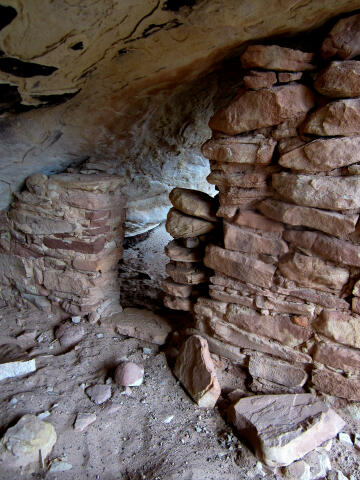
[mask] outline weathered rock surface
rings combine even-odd
[[[324,96],[338,98],[356,97],[360,95],[360,62],[354,60],[338,62],[333,62],[326,68],[319,73],[314,84],[315,89]]]
[[[74,424],[74,430],[80,432],[84,431],[86,428],[96,421],[96,417],[97,418],[95,413],[78,413]]]
[[[290,363],[268,356],[256,354],[250,356],[248,369],[251,376],[261,378],[277,384],[292,388],[297,387],[302,387],[305,383],[308,377],[306,371],[302,368],[298,366],[292,365]]]
[[[23,468],[30,464],[39,462],[39,454],[44,461],[52,450],[56,442],[57,438],[56,432],[54,428],[50,423],[39,420],[35,415],[27,414],[20,418],[16,425],[8,429],[0,441],[0,462],[7,467],[14,468],[22,467]]]
[[[359,39],[360,25],[360,14],[358,14],[339,20],[330,32],[324,42],[321,48],[321,53],[324,59],[331,57],[337,56],[343,59],[352,58],[360,54],[360,43]]]
[[[360,99],[346,99],[332,102],[316,110],[308,116],[303,126],[303,133],[308,134],[323,136],[352,135],[360,135]]]
[[[163,291],[172,296],[174,296],[182,298],[188,298],[192,294],[193,290],[194,287],[190,285],[182,284],[177,283],[172,281],[172,279],[168,277],[161,283]]]
[[[295,203],[300,205],[321,208],[331,210],[340,210],[355,209],[360,207],[360,179],[358,176],[342,177],[329,177],[310,175],[298,175],[287,173],[278,173],[272,175],[272,186],[282,197]]]
[[[85,333],[84,327],[81,325],[75,325],[71,323],[65,323],[61,325],[56,329],[56,337],[59,341],[63,348],[68,348],[73,346],[80,342],[83,337],[84,337]]]
[[[188,248],[184,246],[178,241],[175,240],[170,242],[165,248],[165,252],[168,257],[174,261],[189,262],[197,262],[202,261],[203,253],[201,248],[194,249],[192,248]]]
[[[279,72],[277,75],[279,83],[286,83],[294,81],[300,80],[303,74],[303,72],[293,72],[295,73],[287,72]]]
[[[355,349],[343,347],[334,343],[330,343],[321,341],[316,344],[315,351],[313,357],[314,360],[325,365],[340,369],[346,372],[358,373],[360,369],[360,351]]]
[[[221,393],[221,389],[216,376],[214,367],[208,347],[207,341],[198,335],[194,335],[185,341],[178,355],[174,369],[174,373],[194,400],[200,407],[209,408],[214,407]]]
[[[269,232],[281,232],[285,229],[282,224],[276,221],[270,220],[266,217],[255,212],[249,210],[239,211],[236,207],[232,213],[223,217],[237,225],[242,226],[249,227],[258,230]]]
[[[200,263],[171,262],[166,265],[166,271],[169,276],[175,281],[173,282],[191,285],[195,285],[203,283],[207,281],[209,277],[209,273],[207,269]]]
[[[244,86],[249,89],[258,90],[264,88],[268,88],[277,82],[276,72],[265,72],[261,71],[251,70],[248,74],[243,77]]]
[[[114,374],[114,380],[117,385],[125,387],[132,386],[130,387],[139,386],[143,383],[144,371],[144,367],[133,362],[121,362],[116,368]]]
[[[191,311],[192,309],[194,300],[191,298],[182,298],[178,296],[168,295],[164,295],[163,300],[163,302],[164,306],[170,309],[176,310],[187,311]]]
[[[32,359],[30,360],[18,361],[14,361],[0,364],[0,381],[5,379],[19,376],[26,375],[35,371],[36,371],[36,359]]]
[[[345,137],[326,139],[318,139],[308,143],[285,154],[279,158],[279,164],[284,167],[303,172],[313,173],[317,172],[328,171],[355,163],[360,161],[360,137]]]
[[[305,113],[312,108],[314,104],[313,93],[306,86],[295,84],[254,91],[248,91],[234,100],[227,106],[217,112],[210,120],[209,125],[212,130],[223,132],[228,135],[232,135],[278,124],[288,119],[301,113]]]
[[[271,199],[266,199],[257,206],[261,213],[274,220],[296,226],[303,226],[329,233],[335,236],[342,236],[354,232],[359,216],[356,214],[345,215],[338,213],[314,208],[299,206]]]
[[[334,437],[344,427],[345,423],[341,417],[322,402],[317,400],[314,394],[301,394],[295,395],[289,394],[285,395],[254,396],[241,399],[230,408],[229,416],[240,436],[244,436],[252,445],[258,458],[269,466],[286,466],[299,459],[326,441]]]
[[[168,214],[166,224],[166,230],[173,238],[192,237],[208,233],[214,229],[215,227],[214,223],[200,218],[196,218],[185,214],[174,208],[171,208]]]
[[[109,385],[96,385],[86,388],[86,393],[91,400],[95,403],[99,405],[100,405],[105,402],[109,399],[111,398],[111,386]]]
[[[324,369],[313,371],[312,376],[312,382],[317,390],[332,395],[342,398],[345,398],[350,401],[360,401],[360,377],[351,378],[347,378],[337,373]]]
[[[250,45],[242,55],[241,58],[242,67],[247,69],[252,68],[261,68],[269,70],[300,71],[315,69],[315,65],[312,63],[314,56],[314,54],[275,45]]]
[[[324,309],[318,318],[314,326],[315,329],[326,336],[340,343],[351,346],[351,347],[360,348],[360,317],[343,312],[332,310],[328,310]]]
[[[202,192],[195,190],[176,187],[169,193],[169,198],[173,206],[178,210],[188,215],[205,219],[211,221],[217,221],[216,214],[217,203],[212,197],[204,192]]]

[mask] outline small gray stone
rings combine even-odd
[[[69,463],[58,459],[55,459],[51,464],[49,471],[51,473],[60,472],[64,472],[72,469],[72,464]]]
[[[36,363],[35,359],[27,361],[17,361],[0,364],[0,380],[4,379],[28,374],[36,371]]]
[[[93,413],[78,413],[74,424],[74,430],[77,431],[81,432],[87,428],[90,425],[96,421],[96,415]]]
[[[111,398],[111,386],[109,385],[97,385],[90,387],[86,388],[86,393],[93,402],[99,405],[105,402],[109,399]]]

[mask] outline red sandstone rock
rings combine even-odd
[[[224,245],[226,249],[254,254],[258,254],[262,253],[264,254],[278,256],[286,253],[288,250],[287,244],[282,240],[270,234],[263,233],[259,233],[239,227],[228,222],[224,222]]]
[[[335,263],[356,266],[360,266],[360,247],[351,243],[328,236],[321,233],[306,231],[289,230],[284,233],[283,238],[297,247],[306,249],[325,259],[333,261]]]
[[[277,294],[271,298],[265,297],[267,296],[256,295],[255,302],[256,307],[262,310],[268,310],[273,311],[279,313],[285,313],[297,315],[306,315],[308,319],[313,317],[315,313],[316,309],[314,304],[306,303],[305,302],[293,297],[287,297]],[[291,317],[291,321],[293,321],[293,317]]]
[[[114,374],[114,380],[117,385],[125,387],[131,386],[132,387],[141,385],[143,381],[144,373],[144,367],[133,362],[124,361],[119,364],[116,368]]]
[[[305,113],[313,107],[314,101],[313,94],[306,86],[295,84],[254,91],[248,91],[239,97],[236,97],[228,106],[221,109],[210,119],[209,125],[212,130],[220,131],[229,135],[233,135],[261,128],[278,124],[301,113]]]
[[[353,297],[352,300],[352,304],[351,308],[354,313],[360,314],[360,298],[358,297]]]
[[[279,159],[279,164],[284,167],[303,172],[317,172],[328,171],[355,163],[360,161],[360,137],[345,137],[326,139],[317,139],[291,151],[283,155]]]
[[[178,210],[188,215],[211,221],[217,221],[216,214],[217,203],[213,198],[204,192],[188,189],[176,187],[169,193],[169,198],[173,206]]]
[[[332,210],[343,210],[356,209],[360,207],[360,176],[341,177],[306,175],[298,175],[286,173],[277,173],[272,176],[272,186],[282,197],[299,205],[322,208]]]
[[[92,242],[87,242],[83,240],[78,240],[68,241],[68,242],[54,238],[50,237],[45,237],[43,241],[45,246],[51,249],[58,250],[56,249],[65,250],[71,250],[75,252],[90,254],[96,254],[102,251],[104,247],[105,243],[105,237],[101,237]]]
[[[211,285],[210,283],[209,288],[209,294],[212,299],[223,302],[234,303],[249,307],[254,307],[254,298],[245,295],[241,295],[240,292],[216,285]]]
[[[287,394],[279,395],[252,396],[241,399],[231,407],[229,412],[230,420],[234,425],[239,434],[248,440],[254,448],[256,456],[266,464],[272,467],[289,465],[326,441],[336,436],[339,431],[345,426],[345,422],[331,409],[324,403],[317,400],[315,395],[309,394]]]
[[[212,139],[208,140],[201,148],[202,153],[206,158],[220,162],[225,162],[251,164],[258,164],[265,165],[270,163],[271,161],[276,144],[275,140],[266,138],[265,136],[258,134],[257,135],[245,136],[239,136],[227,138],[221,138],[216,140]]]
[[[325,370],[316,370],[312,372],[312,382],[316,390],[342,398],[345,398],[349,401],[360,401],[360,378],[358,377],[353,379],[344,377],[340,374],[323,369]]]
[[[207,179],[208,183],[218,186],[220,185],[227,186],[233,186],[245,188],[266,188],[267,182],[266,182],[269,175],[264,172],[254,171],[255,172],[233,173],[229,174],[219,171],[214,170],[208,175]]]
[[[356,15],[339,20],[330,32],[327,38],[325,39],[321,48],[321,53],[324,58],[328,58],[333,56],[337,56],[343,59],[352,58],[360,54],[360,14]]]
[[[176,310],[187,311],[191,311],[193,306],[193,300],[189,298],[183,298],[176,296],[169,295],[165,295],[163,298],[163,302],[164,306],[170,309]]]
[[[316,343],[315,350],[313,356],[314,361],[342,370],[346,372],[358,373],[360,369],[360,350],[340,346],[340,345],[321,341]]]
[[[221,393],[221,389],[215,373],[215,369],[209,351],[207,341],[199,335],[193,335],[183,344],[176,361],[174,372],[177,377],[194,400],[200,407],[209,408],[214,407]]]
[[[268,72],[252,70],[247,75],[243,77],[244,86],[249,89],[258,90],[264,88],[268,88],[277,82],[276,72]]]
[[[283,232],[284,228],[282,224],[278,222],[273,220],[269,220],[266,216],[261,215],[258,213],[249,210],[241,211],[236,214],[232,217],[226,219],[231,221],[235,224],[240,226],[244,226],[263,231],[268,232]]]
[[[256,354],[250,356],[248,369],[251,376],[263,379],[291,388],[298,387],[302,387],[305,383],[308,377],[307,373],[302,367],[296,366],[282,360],[277,359],[270,356]]]
[[[82,258],[81,255],[76,255],[72,262],[72,265],[75,270],[91,272],[106,272],[115,268],[116,268],[119,261],[122,257],[123,252],[122,248],[117,248],[111,251],[106,250],[100,254],[94,255],[84,255]]]
[[[316,110],[308,116],[303,126],[303,133],[308,134],[323,136],[352,135],[360,135],[360,99],[346,99],[332,102]]]
[[[262,68],[270,70],[301,71],[314,69],[315,65],[311,63],[314,57],[314,54],[275,45],[250,45],[241,56],[241,61],[243,68]]]
[[[279,269],[282,274],[289,279],[300,285],[326,291],[331,290],[339,291],[346,284],[349,278],[349,274],[348,270],[328,264],[320,258],[306,256],[296,252],[284,255],[279,261]]]
[[[248,188],[226,187],[222,187],[220,184],[218,187],[220,191],[219,195],[220,205],[242,205],[244,206],[250,202],[256,202],[273,195],[273,190],[271,187],[259,188]]]
[[[204,264],[208,267],[235,278],[253,283],[265,287],[269,287],[271,286],[276,268],[257,259],[241,253],[226,250],[214,245],[207,245],[204,260]]]
[[[302,113],[295,115],[279,124],[272,130],[271,135],[274,139],[278,140],[287,139],[290,137],[296,137],[299,135],[298,131],[300,127],[304,121],[306,117],[306,112],[302,112]]]
[[[169,276],[177,283],[192,285],[203,283],[208,281],[209,275],[208,271],[201,264],[197,264],[181,262],[171,262],[166,265],[166,271]]]
[[[94,385],[96,386],[89,387],[86,389],[86,393],[93,402],[99,405],[105,402],[109,399],[111,398],[111,386],[109,385]]]
[[[182,239],[183,245],[187,248],[194,248],[198,247],[201,243],[199,237],[187,237],[189,238],[184,238]]]
[[[350,60],[349,61],[337,62],[333,62],[326,68],[319,73],[314,83],[314,87],[318,92],[327,97],[342,98],[356,97],[360,95],[360,61]]]
[[[60,343],[63,348],[67,348],[71,347],[75,345],[81,341],[85,334],[84,327],[81,325],[76,325],[69,323],[64,323],[57,328],[55,334],[56,338],[58,339]]]
[[[198,262],[202,260],[203,254],[202,249],[196,248],[198,249],[193,249],[182,246],[180,242],[176,240],[172,240],[165,248],[165,253],[171,260],[185,262]]]
[[[288,394],[290,393],[294,394],[305,393],[304,388],[300,387],[290,387],[278,384],[262,378],[253,378],[249,385],[249,389],[256,394]],[[240,399],[239,397],[234,400],[236,401]],[[245,396],[241,395],[241,398]]]
[[[282,139],[278,142],[278,150],[280,155],[282,155],[294,149],[302,146],[306,144],[307,143],[303,138],[296,136],[295,137],[291,137]]]
[[[171,280],[172,279],[168,277],[163,281],[161,285],[163,290],[169,295],[183,298],[187,298],[191,296],[193,294],[195,287],[191,286],[192,285],[187,285],[176,283]]]
[[[326,310],[324,309],[314,324],[314,328],[319,332],[337,342],[357,348],[360,348],[360,317],[356,315],[351,315],[345,312],[333,310]]]
[[[293,73],[289,72],[279,72],[277,76],[280,83],[285,83],[300,80],[303,74],[303,72],[297,72]]]
[[[174,208],[171,208],[168,214],[166,224],[166,230],[172,237],[177,238],[188,237],[192,237],[200,235],[207,233],[211,231],[215,228],[215,224],[206,220],[189,216],[179,211]]]
[[[260,203],[257,207],[263,214],[272,219],[296,226],[303,226],[316,229],[337,236],[341,236],[354,232],[359,216],[354,214],[350,215],[341,215],[343,214],[307,207],[303,207],[271,199],[266,199]]]

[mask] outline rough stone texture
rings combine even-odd
[[[206,340],[198,335],[193,335],[184,343],[178,355],[174,369],[175,374],[196,403],[201,407],[210,408],[214,407],[221,393],[221,389],[216,376],[215,371]]]
[[[74,430],[80,432],[84,431],[88,426],[95,422],[97,417],[95,413],[78,413],[74,424]]]
[[[166,225],[166,229],[169,234],[174,238],[192,237],[208,233],[213,230],[216,226],[212,222],[199,218],[192,217],[181,212],[174,208],[169,211],[167,218]]]
[[[314,326],[315,329],[326,336],[340,343],[351,346],[351,347],[360,348],[360,317],[343,312],[332,310],[326,310],[324,309],[318,318],[318,319]]]
[[[182,284],[177,283],[172,281],[171,278],[167,278],[161,283],[163,291],[172,296],[183,298],[188,298],[192,294],[194,287],[190,285]]]
[[[99,405],[107,401],[111,396],[111,386],[109,385],[95,385],[86,389],[86,393],[93,402]]]
[[[217,221],[216,212],[217,204],[215,200],[206,193],[194,190],[176,187],[169,193],[169,198],[173,206],[178,210],[188,215],[205,219],[211,221]]]
[[[279,72],[277,75],[279,83],[288,83],[288,82],[300,80],[302,78],[303,72],[293,72],[295,73],[287,72]]]
[[[341,98],[356,97],[360,95],[360,61],[350,61],[338,62],[333,62],[326,68],[319,73],[314,84],[314,88],[323,95],[328,97]]]
[[[356,214],[346,215],[319,209],[299,206],[276,200],[268,199],[261,202],[257,207],[263,214],[272,219],[292,225],[297,226],[303,226],[329,233],[335,236],[342,236],[354,232],[359,216]]]
[[[168,257],[174,261],[191,262],[198,262],[202,260],[203,253],[201,248],[187,248],[182,245],[179,241],[174,240],[169,243],[165,248],[165,252]]]
[[[19,376],[26,375],[35,371],[36,371],[36,359],[24,361],[17,361],[5,363],[0,363],[0,381],[5,379]]]
[[[328,139],[317,139],[291,151],[281,156],[278,163],[284,167],[303,172],[313,173],[317,172],[328,171],[355,163],[360,161],[360,137],[344,137]]]
[[[359,39],[360,23],[360,14],[339,20],[325,39],[321,48],[321,53],[324,59],[334,56],[337,56],[343,59],[352,58],[360,53],[360,43]]]
[[[332,102],[316,110],[308,116],[303,126],[303,133],[308,134],[323,136],[350,135],[360,135],[360,99],[345,99]]]
[[[272,179],[272,187],[284,198],[300,205],[321,208],[331,210],[340,210],[355,209],[360,207],[360,179],[358,176],[344,177],[327,177],[311,175],[297,175],[282,172],[284,173],[273,174]]]
[[[85,334],[85,330],[83,326],[79,325],[75,325],[71,323],[64,323],[57,328],[55,334],[60,343],[63,348],[67,348],[71,347],[75,345],[81,341]]]
[[[251,355],[250,357],[248,369],[251,376],[261,378],[277,384],[292,388],[297,387],[302,387],[306,382],[308,375],[304,369],[284,361],[267,356],[258,354],[256,355]]]
[[[336,436],[339,431],[344,427],[345,423],[336,413],[322,402],[318,401],[314,395],[308,394],[291,395],[282,395],[256,396],[241,399],[230,408],[230,419],[240,435],[245,437],[252,445],[259,459],[269,466],[286,466],[299,459],[326,441]]]
[[[301,71],[314,69],[315,65],[311,63],[314,57],[314,54],[275,45],[250,45],[242,55],[241,58],[242,67],[247,69],[252,68],[261,68],[269,70]]]
[[[126,387],[130,386],[132,387],[141,385],[143,381],[144,373],[144,367],[137,364],[133,362],[122,362],[115,368],[114,379],[115,383],[120,386]]]
[[[27,414],[20,418],[16,425],[8,429],[2,438],[0,444],[0,459],[2,464],[12,468],[25,467],[30,464],[39,462],[39,453],[44,461],[47,458],[56,442],[57,436],[54,428],[50,423],[39,420],[35,415]]]
[[[205,269],[201,263],[172,262],[171,262],[166,265],[166,271],[168,275],[172,278],[174,282],[179,283],[191,285],[195,285],[207,282],[209,277],[209,273],[207,269]]]
[[[277,82],[276,72],[266,72],[253,70],[243,77],[244,86],[249,89],[258,90],[264,88],[268,88]]]
[[[303,85],[294,84],[255,91],[249,91],[236,98],[226,107],[216,112],[214,116],[210,119],[209,125],[212,130],[219,131],[229,135],[237,134],[269,126],[276,125],[288,119],[301,113],[305,113],[313,107],[314,103],[313,92]]]
[[[350,378],[345,377],[340,374],[323,369],[324,370],[315,370],[312,374],[312,381],[316,389],[322,392],[352,401],[360,401],[360,377]]]
[[[328,366],[330,366],[347,372],[358,373],[360,369],[360,351],[355,349],[340,346],[334,343],[322,342],[318,342],[316,345],[313,357],[314,360]]]
[[[163,300],[163,302],[164,306],[170,309],[176,310],[187,311],[192,311],[193,305],[193,299],[189,298],[183,298],[176,296],[168,295],[164,295]]]

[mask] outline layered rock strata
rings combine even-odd
[[[27,179],[25,191],[15,195],[15,200],[6,218],[9,233],[2,234],[0,259],[1,267],[1,291],[4,301],[19,301],[11,296],[17,291],[21,298],[33,303],[39,307],[50,312],[59,308],[67,315],[88,315],[91,321],[97,321],[102,314],[114,313],[121,310],[119,302],[119,287],[117,265],[122,255],[123,228],[124,216],[124,199],[121,192],[122,178],[112,175],[86,175],[65,173],[48,177],[42,174],[35,174]]]
[[[358,224],[360,209],[360,168],[359,145],[360,137],[359,60],[349,60],[357,55],[357,43],[347,37],[345,25],[351,26],[353,38],[360,39],[360,25],[356,16],[339,21],[321,47],[322,58],[336,57],[316,73],[315,54],[276,46],[255,45],[248,47],[241,58],[242,66],[250,71],[245,73],[244,87],[231,103],[214,114],[209,123],[214,135],[202,146],[202,152],[210,161],[211,172],[207,180],[219,189],[219,208],[216,215],[222,219],[222,241],[208,245],[205,250],[204,265],[216,273],[210,278],[209,297],[200,297],[194,307],[195,329],[208,339],[210,350],[233,359],[242,354],[246,355],[246,363],[252,382],[248,385],[254,392],[267,394],[300,393],[313,386],[318,391],[353,400],[360,400],[360,377],[359,373],[360,349],[359,337],[360,331],[360,241]]]

